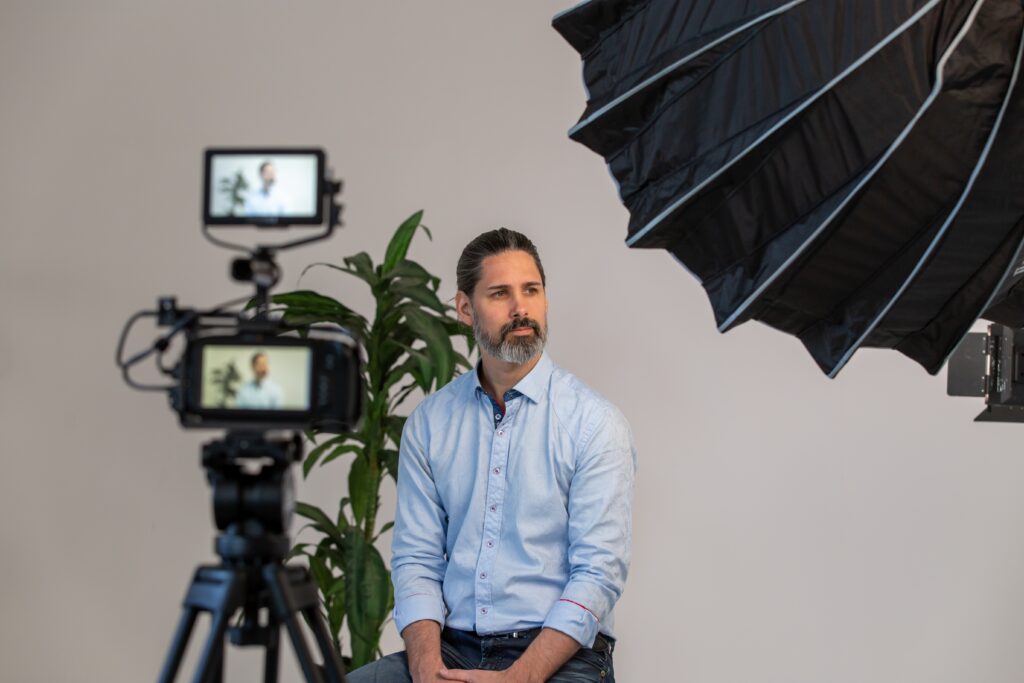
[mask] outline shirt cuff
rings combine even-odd
[[[600,623],[595,614],[591,612],[589,608],[582,604],[566,598],[558,600],[549,612],[543,627],[557,630],[571,637],[584,647],[592,648],[599,630]]]
[[[394,612],[394,621],[399,634],[410,624],[422,620],[428,619],[438,622],[443,629],[445,622],[446,611],[443,599],[440,595],[435,595],[423,593],[408,596],[400,601],[396,601]]]

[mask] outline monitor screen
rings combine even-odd
[[[312,368],[312,351],[306,347],[209,344],[202,348],[200,407],[204,409],[296,411],[309,411]]]
[[[324,173],[323,164],[324,154],[319,150],[207,150],[204,218],[207,224],[291,224],[295,223],[318,224],[322,223],[321,184]]]

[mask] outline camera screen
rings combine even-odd
[[[239,223],[320,223],[320,183],[323,173],[321,151],[287,151],[208,150],[206,166],[206,202],[204,218],[208,224]]]
[[[218,345],[206,345],[202,350],[200,407],[206,409],[307,411],[310,407],[310,388],[312,369],[312,351],[305,347],[275,346],[260,347],[248,345]]]

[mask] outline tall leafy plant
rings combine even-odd
[[[292,555],[305,557],[319,587],[326,617],[337,649],[341,651],[341,628],[347,626],[352,654],[348,664],[356,668],[378,657],[380,638],[393,601],[390,573],[374,543],[394,522],[379,524],[380,488],[385,477],[397,478],[400,438],[406,417],[397,410],[416,388],[427,394],[449,382],[460,368],[471,368],[470,361],[453,347],[452,338],[465,338],[470,353],[473,347],[472,333],[454,317],[452,308],[437,297],[440,279],[406,256],[415,233],[421,228],[430,236],[419,211],[399,225],[378,265],[364,252],[343,259],[341,264],[317,263],[310,266],[331,268],[356,278],[369,286],[376,306],[372,316],[366,317],[332,297],[308,290],[279,294],[272,297],[287,322],[299,325],[328,322],[344,326],[360,338],[363,352],[364,416],[359,430],[323,438],[309,434],[316,443],[303,462],[304,476],[329,463],[348,463],[349,495],[341,499],[333,514],[308,503],[298,503],[296,512],[307,520]]]

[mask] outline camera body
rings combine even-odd
[[[281,276],[274,257],[279,251],[324,240],[340,225],[341,204],[336,201],[342,185],[328,174],[325,151],[316,148],[219,148],[206,150],[203,211],[203,236],[216,245],[248,254],[231,262],[232,279],[255,286],[255,294],[208,310],[178,309],[174,297],[160,297],[156,311],[140,311],[127,322],[115,355],[125,381],[135,389],[166,391],[183,428],[223,428],[236,432],[261,433],[270,430],[295,430],[339,433],[353,429],[361,417],[363,392],[358,340],[346,329],[325,324],[295,325],[287,323],[284,309],[275,307],[270,292]],[[293,226],[322,226],[322,232],[268,245],[248,246],[213,237],[211,227],[228,227],[231,233],[247,226],[262,231]],[[125,340],[133,324],[142,317],[155,317],[159,327],[171,328],[148,348],[126,358]],[[131,367],[155,354],[159,371],[174,381],[168,385],[140,384],[131,377]],[[172,339],[180,335],[187,341],[183,355],[169,367],[162,361]],[[245,303],[244,308],[232,311],[228,308]]]
[[[200,328],[191,333],[180,366],[181,383],[172,393],[172,405],[178,413],[183,428],[296,429],[339,433],[355,426],[361,413],[361,381],[358,349],[349,336],[334,328],[314,327],[302,331],[304,336],[271,321],[256,321],[231,330],[223,327]]]

